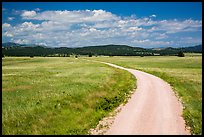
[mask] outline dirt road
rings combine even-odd
[[[177,98],[171,88],[169,84],[157,77],[147,73],[141,71],[130,69],[125,68],[115,65],[108,63],[102,62],[109,65],[115,67],[126,70],[133,74],[137,79],[137,88],[131,98],[128,102],[122,109],[115,118],[114,122],[106,133],[106,134],[111,135],[130,135],[134,134],[136,135],[143,134],[152,135],[150,134],[159,135],[163,135],[161,134],[170,135],[168,134],[179,135],[190,134],[190,132],[185,129],[185,122],[181,116],[182,114],[182,105]]]

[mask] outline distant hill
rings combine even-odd
[[[195,52],[199,53],[202,52],[202,45],[198,45],[196,46],[189,47],[181,48],[184,52]]]
[[[99,46],[93,46],[78,48],[75,49],[77,54],[85,55],[89,54],[98,55],[120,56],[131,56],[144,54],[147,55],[152,55],[151,51],[150,51],[147,49],[142,48],[138,47],[132,47],[125,45],[103,45]]]
[[[19,46],[25,46],[21,44],[16,43],[8,42],[6,43],[2,43],[2,47],[6,47]]]
[[[195,46],[188,47],[176,48],[169,47],[163,48],[155,48],[151,49],[155,52],[153,53],[157,53],[161,55],[176,55],[179,51],[183,51],[185,53],[189,52],[192,53],[202,53],[202,45],[197,45]]]
[[[191,47],[178,48],[166,47],[168,48],[147,49],[139,47],[133,47],[126,45],[108,45],[92,46],[76,48],[70,48],[64,47],[54,48],[38,45],[32,44],[28,45],[24,45],[15,43],[3,43],[2,46],[2,54],[8,56],[60,56],[58,55],[64,56],[68,56],[72,54],[79,55],[97,55],[118,56],[141,56],[162,55],[177,55],[179,51],[188,52],[192,52],[201,53],[202,51],[202,45],[193,46]]]
[[[36,46],[47,47],[43,45],[29,44],[21,44],[10,42],[6,42],[8,43],[2,43],[2,47],[5,47],[3,48],[8,47],[14,47],[18,46],[25,47],[38,47]]]

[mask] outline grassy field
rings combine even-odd
[[[33,58],[25,57],[7,57],[2,59],[2,134],[79,134],[87,134],[90,128],[92,128],[96,126],[100,120],[121,103],[128,97],[128,93],[136,86],[134,76],[124,70],[116,69],[100,63],[91,62],[73,58],[37,57]]]
[[[191,133],[194,134],[202,134],[202,55],[200,54],[194,54],[188,53],[190,54],[186,54],[186,57],[167,56],[147,57],[149,56],[143,57],[93,57],[88,59],[90,59],[108,62],[112,63],[129,68],[131,68],[141,70],[152,74],[162,78],[163,79],[169,83],[170,83],[174,90],[182,100],[184,108],[183,116],[187,124],[187,125],[191,127]]]

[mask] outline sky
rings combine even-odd
[[[2,42],[13,42],[21,44],[35,44],[53,47],[78,47],[102,45],[113,44],[127,45],[135,47],[151,48],[164,47],[184,47],[197,45],[202,43],[202,2],[2,2]]]

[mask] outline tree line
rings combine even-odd
[[[103,46],[94,46],[78,48],[69,48],[65,47],[55,48],[50,48],[38,46],[33,47],[19,46],[3,46],[2,49],[2,57],[5,56],[34,56],[53,57],[68,57],[71,55],[88,55],[89,57],[94,56],[98,56],[102,55],[107,56],[164,56],[168,55],[173,56],[177,56],[179,53],[182,57],[181,53],[188,52],[193,52],[202,53],[202,45],[201,47],[201,51],[193,51],[193,48],[167,48],[158,50],[152,49],[147,49],[136,47],[132,47],[124,45],[107,45]]]

